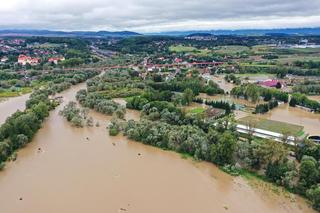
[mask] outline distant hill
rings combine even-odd
[[[196,36],[209,37],[214,35],[210,33],[209,33],[193,33],[185,36],[192,37]]]
[[[142,35],[136,32],[126,31],[113,32],[107,31],[96,31],[98,32],[90,31],[70,31],[72,32],[60,31],[40,30],[22,30],[14,29],[12,30],[0,30],[0,36],[37,36],[58,37],[89,37],[87,38],[94,37],[128,37]]]
[[[180,36],[185,36],[197,34],[203,34],[224,35],[320,35],[320,27],[316,28],[299,28],[277,29],[254,29],[232,30],[205,30],[177,31],[166,32],[154,33],[149,33],[152,35],[159,35]]]

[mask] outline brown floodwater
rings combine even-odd
[[[28,99],[30,94],[26,94],[18,97],[14,97],[10,98],[0,101],[0,125],[4,123],[7,117],[12,114],[18,110],[22,110],[21,111],[25,109],[25,103]]]
[[[65,102],[52,112],[30,144],[19,152],[16,162],[8,163],[4,171],[0,172],[0,213],[74,213],[86,213],[90,212],[99,213],[125,212],[144,213],[183,213],[241,212],[239,213],[258,212],[264,213],[269,212],[314,212],[301,198],[291,195],[296,198],[286,198],[273,192],[263,190],[259,187],[253,187],[245,180],[240,177],[233,177],[221,171],[212,164],[195,162],[189,159],[182,159],[179,154],[163,150],[131,141],[122,136],[112,137],[108,135],[105,124],[110,120],[110,116],[105,116],[98,113],[91,113],[95,121],[99,121],[100,127],[75,128],[57,114],[68,101],[74,100],[75,92],[86,86],[81,84],[62,93]],[[127,110],[130,118],[139,119],[139,113]],[[2,113],[10,114],[10,109],[3,109]]]
[[[229,102],[246,106],[248,110],[248,112],[237,110],[235,111],[235,115],[236,119],[239,119],[249,115],[254,116],[260,117],[272,120],[284,122],[303,126],[305,133],[312,135],[320,135],[320,113],[313,113],[296,107],[296,108],[291,107],[287,104],[282,104],[265,114],[261,115],[255,115],[249,112],[252,111],[256,105],[249,101],[242,99],[238,99],[234,97],[227,95],[223,95],[209,96],[206,94],[200,93],[199,97],[210,100],[220,101],[221,100]],[[316,100],[320,100],[320,96],[309,96]],[[261,103],[264,101],[260,101]]]
[[[305,110],[295,107],[291,107],[290,108],[288,104],[281,104],[281,105],[265,114],[261,115],[257,115],[257,116],[273,120],[299,125],[303,126],[306,133],[313,135],[320,135],[320,114],[309,112]]]

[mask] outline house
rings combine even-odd
[[[58,62],[63,61],[66,59],[63,57],[52,57],[48,59],[48,62],[51,63],[58,64]]]
[[[36,65],[40,63],[40,58],[27,56],[25,55],[19,55],[18,60],[18,64],[23,65],[29,64],[33,66],[34,65]]]
[[[258,83],[260,85],[266,87],[275,87],[279,84],[282,86],[281,82],[277,80],[274,79],[270,80],[271,79],[263,81],[262,81]]]
[[[177,58],[174,60],[176,64],[177,62],[178,64],[183,62],[183,60],[179,58]]]
[[[4,63],[8,61],[9,60],[8,57],[5,56],[1,58],[1,63]]]

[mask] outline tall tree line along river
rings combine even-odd
[[[210,163],[196,162],[190,159],[183,159],[176,153],[162,150],[131,141],[122,136],[110,137],[105,127],[112,117],[90,112],[91,116],[100,123],[100,127],[86,127],[81,129],[73,127],[59,115],[59,112],[68,101],[74,101],[76,92],[86,87],[84,83],[76,86],[60,94],[63,98],[63,103],[52,112],[36,135],[31,143],[19,151],[17,160],[7,164],[6,169],[0,172],[0,213],[69,213],[73,212],[82,213],[92,212],[96,213],[115,212],[155,213],[172,212],[194,213],[231,212],[314,212],[305,201],[297,196],[291,195],[286,197],[258,187],[254,187],[246,180],[240,177],[233,177],[221,171]],[[13,113],[13,105],[17,109],[24,109],[24,99],[17,99],[0,102],[1,119]],[[126,117],[133,119],[139,119],[139,113],[128,109]]]

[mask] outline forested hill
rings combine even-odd
[[[73,31],[69,32],[61,31],[39,30],[22,30],[14,29],[12,30],[0,30],[0,36],[35,36],[56,37],[91,37],[89,38],[96,37],[127,37],[140,35],[139,33],[128,31],[120,31],[116,32],[104,31],[96,31],[98,32],[90,31]]]
[[[215,35],[271,35],[277,34],[288,35],[320,35],[320,27],[316,27],[318,28],[297,28],[275,29],[252,29],[230,30],[201,30],[179,31],[174,31],[155,33],[151,33],[149,34],[156,35],[161,35],[182,36],[186,36],[191,34],[206,33],[212,34]]]

